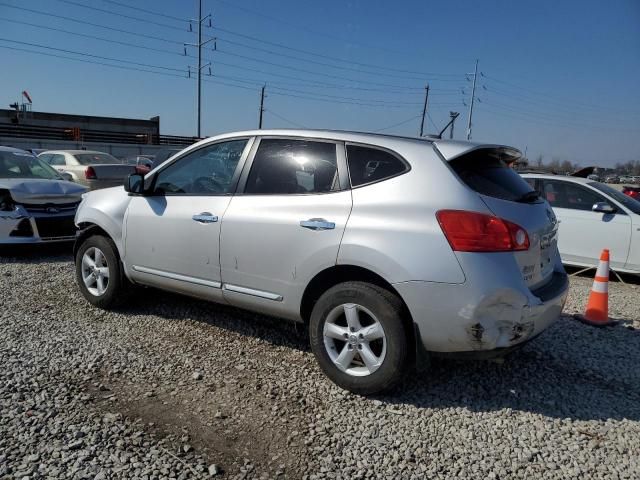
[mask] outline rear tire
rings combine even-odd
[[[112,240],[102,235],[93,235],[84,240],[78,249],[75,256],[76,280],[80,290],[85,299],[95,306],[102,309],[110,309],[121,303],[129,289],[130,285],[124,274],[116,247]]]
[[[369,395],[391,390],[401,381],[408,358],[408,346],[407,335],[402,320],[403,306],[401,300],[394,294],[378,286],[362,282],[345,282],[332,287],[321,296],[314,306],[310,321],[310,335],[311,347],[322,370],[337,385],[356,394]]]

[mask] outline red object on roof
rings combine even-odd
[[[33,103],[31,98],[29,94],[25,89],[23,92],[22,90],[22,95],[26,98],[29,103]]]

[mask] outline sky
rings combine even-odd
[[[450,110],[459,112],[453,137],[465,139],[475,62],[478,66],[471,140],[507,144],[526,150],[528,158],[561,159],[585,165],[609,166],[640,157],[640,0],[537,0],[533,2],[454,0],[442,1],[418,0],[395,1],[359,0],[203,0],[203,15],[212,13],[212,28],[204,21],[203,39],[217,38],[203,46],[203,63],[212,65],[203,69],[202,135],[257,128],[261,86],[266,85],[264,128],[299,127],[371,131],[414,136],[419,134],[426,84],[430,91],[424,133],[437,133],[448,123]],[[197,33],[189,31],[189,19],[197,17],[197,0],[0,0],[0,101],[7,105],[19,99],[23,89],[30,93],[35,111],[141,118],[160,116],[162,134],[196,135],[196,49],[183,44],[197,42]]]

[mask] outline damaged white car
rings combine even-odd
[[[0,244],[23,244],[66,241],[73,240],[75,236],[74,216],[82,194],[87,191],[86,187],[68,181],[48,165],[30,153],[19,149],[8,147],[0,147]]]

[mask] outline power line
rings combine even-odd
[[[83,8],[129,19],[159,26],[184,32],[187,31],[183,28],[177,27],[174,25],[172,25],[154,21],[146,18],[137,17],[101,8],[88,5],[70,0],[56,0],[59,2],[65,3]]]
[[[12,5],[0,2],[0,6],[3,6],[31,13],[47,16],[64,20],[87,26],[90,26],[127,34],[168,43],[175,44],[182,46],[183,42],[168,39],[151,35],[144,34],[113,27],[98,24],[75,18],[36,10]]]
[[[84,59],[65,56],[52,53],[14,47],[0,45],[0,48],[8,50],[17,51],[27,53],[35,54],[48,57],[52,57],[79,62],[111,67],[125,70],[143,72],[185,79],[185,75],[181,75],[158,71],[125,66],[121,65],[117,65],[101,62]]]
[[[133,48],[138,48],[165,54],[170,54],[182,57],[185,57],[182,53],[145,46],[130,43],[106,38],[62,29],[54,27],[46,26],[18,20],[0,17],[0,21],[4,21],[34,27],[67,34],[111,43]],[[195,58],[195,56],[186,55],[190,57]]]
[[[249,9],[226,0],[216,0],[219,2],[241,11],[267,19],[275,22],[307,32],[309,32],[328,38],[343,42],[347,42],[359,45],[367,48],[379,50],[384,50],[395,53],[400,53],[397,51],[383,47],[371,46],[357,40],[350,39],[346,39],[323,32],[312,29],[307,26],[302,26],[295,23],[286,21],[276,17]]]
[[[419,114],[410,118],[394,124],[378,129],[372,131],[376,133],[384,131],[406,124],[415,120],[421,117],[423,115]]]
[[[460,74],[416,72],[414,71],[403,70],[358,62],[352,60],[337,58],[297,49],[273,42],[268,42],[262,39],[243,34],[239,34],[230,30],[226,30],[218,27],[214,27],[221,31],[225,31],[230,34],[242,36],[246,38],[252,39],[261,43],[265,43],[282,48],[298,51],[317,56],[321,56],[351,65],[355,64],[371,68],[385,70],[393,70],[402,73],[408,73],[422,76],[417,80],[423,80],[424,76],[434,77],[439,76],[461,78]],[[68,4],[121,17],[156,25],[175,30],[184,31],[182,28],[167,24],[153,21],[146,18],[137,17],[109,10],[88,5],[70,0],[57,0],[57,1]],[[408,77],[397,77],[400,78],[410,78]],[[386,76],[394,76],[388,74]],[[110,3],[117,3],[112,1]]]
[[[423,81],[424,77],[411,76],[364,70],[351,66],[339,65],[335,65],[325,62],[303,58],[299,56],[278,52],[260,47],[249,45],[217,36],[217,40],[237,46],[278,56],[304,62],[310,63],[315,65],[324,66],[335,69],[342,70],[348,70],[363,73],[386,76],[386,77],[403,79]],[[460,78],[464,78],[461,75]]]
[[[276,42],[272,42],[249,35],[222,28],[218,26],[213,26],[214,30],[250,40],[284,49],[331,60],[344,63],[351,65],[357,65],[365,67],[394,71],[404,73],[419,75],[423,77],[448,77],[463,78],[462,74],[445,73],[423,72],[399,69],[390,67],[366,63],[360,62],[353,60],[322,54],[285,45]]]
[[[121,69],[151,73],[180,78],[188,78],[183,74],[175,74],[153,70],[130,67],[83,59],[65,56],[51,53],[0,45],[1,48],[63,59],[112,67]],[[333,104],[339,104],[379,108],[407,108],[402,105],[390,105],[374,104],[363,102],[355,102],[322,98],[305,95],[297,95],[278,92],[272,92],[271,95],[284,97],[301,99],[321,102]],[[215,79],[204,79],[203,82],[217,84],[250,91],[255,91],[255,88],[240,85]],[[88,55],[96,58],[100,58],[112,61],[130,63],[131,62],[108,57],[103,57]],[[55,50],[66,51],[57,48],[35,45],[40,48],[49,48]],[[67,52],[78,55],[87,55],[79,52],[67,51]],[[147,65],[151,68],[169,68],[153,65]],[[9,40],[10,42],[31,45],[25,42],[16,42]],[[8,40],[0,39],[3,42]],[[137,64],[143,66],[147,64]],[[169,69],[180,71],[179,69]]]
[[[162,13],[141,8],[132,6],[113,0],[101,0],[104,2],[120,6],[124,8],[127,8],[145,13],[162,17],[182,22],[189,22],[189,20],[184,18],[177,17],[170,15]]]
[[[275,112],[271,109],[265,109],[265,113],[266,112],[282,120],[291,125],[301,128],[310,128],[306,126],[296,122],[290,120]]]
[[[52,47],[44,45],[13,40],[4,38],[0,38],[0,41],[40,48],[66,53],[90,57],[104,60],[113,61],[145,67],[180,72],[184,72],[185,69],[162,66],[152,65],[133,61],[118,59],[91,54],[83,52],[80,52]]]
[[[261,59],[217,49],[216,53],[235,57],[268,65],[304,73],[335,79],[357,83],[362,83],[379,86],[400,89],[407,89],[420,90],[420,88],[414,87],[409,87],[401,85],[397,85],[350,78],[345,77],[322,72],[317,72],[286,65],[268,61]]]
[[[612,108],[607,106],[589,104],[573,101],[569,101],[565,98],[535,89],[526,88],[516,84],[483,74],[482,76],[492,81],[502,84],[520,91],[521,94],[525,94],[529,96],[540,97],[544,97],[545,100],[539,100],[559,104],[572,105],[590,109],[603,110],[612,110]],[[635,110],[617,109],[615,110],[631,113],[639,113]]]
[[[170,55],[184,57],[185,55],[176,51],[161,49],[113,39],[71,31],[59,28],[13,19],[0,17],[0,21],[4,21],[28,26],[96,40],[128,47],[142,49]],[[305,79],[288,75],[280,75],[265,71],[227,63],[216,61],[216,64],[244,70],[252,71],[268,75],[272,75],[288,79],[296,80],[320,88],[345,89],[360,91],[378,92],[405,95],[416,95],[416,93],[399,90],[393,90],[385,88],[362,87],[358,87],[341,84],[328,83]],[[459,92],[454,89],[440,89],[432,95],[442,96],[451,95],[457,95],[457,93],[448,93],[452,91]],[[278,82],[279,85],[288,85],[301,86],[301,83],[294,83]],[[263,80],[256,80],[255,83],[260,84],[264,83]],[[198,58],[193,55],[186,55],[186,57],[193,58]],[[134,35],[134,32],[126,32]]]

